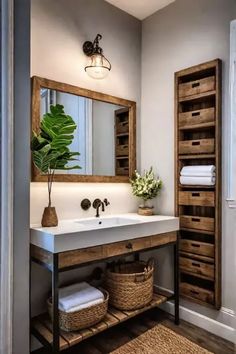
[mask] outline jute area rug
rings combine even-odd
[[[182,336],[177,334],[171,330],[162,325],[158,325],[153,328],[149,330],[133,340],[117,349],[110,354],[213,354]]]

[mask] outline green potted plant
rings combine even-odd
[[[139,206],[138,213],[138,214],[147,216],[152,215],[153,215],[153,206],[147,205],[147,201],[152,199],[156,197],[162,187],[162,181],[158,178],[160,177],[156,177],[153,171],[153,170],[152,166],[149,170],[144,172],[143,176],[142,176],[136,171],[133,179],[131,179],[131,184],[133,195],[142,199],[143,203]]]
[[[45,207],[42,219],[42,226],[49,227],[58,225],[58,220],[55,207],[52,207],[51,194],[54,175],[56,170],[67,170],[78,169],[82,168],[78,165],[71,166],[67,163],[77,160],[76,157],[81,154],[78,152],[71,152],[69,148],[74,138],[73,133],[77,127],[71,116],[65,114],[63,105],[58,104],[54,106],[50,105],[50,112],[45,114],[41,120],[39,132],[32,132],[31,147],[33,163],[41,173],[47,175],[48,197],[48,206]]]

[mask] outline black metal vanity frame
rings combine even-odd
[[[50,343],[40,331],[35,327],[34,323],[35,319],[32,319],[31,324],[31,333],[45,346],[50,348],[53,354],[58,353],[66,348],[60,349],[60,342],[59,315],[58,307],[59,287],[59,274],[62,272],[68,271],[72,269],[79,268],[102,261],[110,260],[116,257],[117,259],[117,254],[112,256],[106,256],[103,258],[95,259],[88,261],[82,261],[78,264],[71,266],[60,267],[59,262],[59,258],[62,253],[55,253],[51,253],[35,246],[31,244],[31,262],[34,262],[42,266],[51,272],[52,278],[52,302],[53,310],[52,333],[52,342]],[[138,261],[140,253],[165,247],[173,247],[174,263],[174,292],[167,295],[165,292],[166,300],[161,302],[173,300],[175,308],[175,324],[179,325],[179,272],[178,249],[178,232],[172,232],[155,236],[158,240],[158,236],[162,236],[163,240],[162,244],[142,249],[136,250],[135,247],[130,247],[137,239],[111,243],[111,245],[127,243],[124,246],[126,250],[119,255],[124,256],[132,254]],[[171,238],[166,236],[176,234],[175,238]],[[153,236],[147,236],[138,240],[147,239]],[[85,255],[86,250],[82,249]],[[66,251],[70,253],[74,251]],[[63,254],[67,254],[64,251]]]

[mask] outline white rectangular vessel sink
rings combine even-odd
[[[52,253],[56,253],[79,249],[85,249],[91,247],[127,240],[170,232],[179,230],[179,220],[177,217],[160,215],[146,216],[142,216],[132,213],[104,216],[97,218],[95,217],[84,219],[60,220],[58,226],[54,227],[42,227],[39,225],[31,225],[31,243]]]
[[[109,217],[103,218],[97,217],[99,218],[80,220],[76,220],[75,222],[81,225],[87,226],[92,228],[96,228],[115,227],[124,225],[135,224],[140,222],[140,220],[136,219],[127,218],[123,217]]]

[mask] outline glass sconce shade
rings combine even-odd
[[[111,69],[111,65],[110,63],[105,57],[102,53],[93,53],[89,58],[87,66],[86,65],[85,70],[89,76],[95,79],[102,79],[106,77]]]

